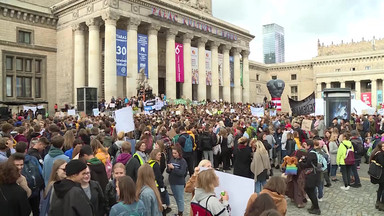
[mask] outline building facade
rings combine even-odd
[[[247,31],[212,16],[212,2],[208,0],[92,0],[40,0],[20,1],[5,0],[0,3],[1,16],[0,21],[1,28],[6,30],[5,34],[0,34],[1,65],[2,71],[1,81],[3,85],[0,95],[2,101],[17,101],[21,100],[34,101],[48,101],[51,107],[56,103],[61,104],[76,104],[76,89],[80,87],[97,87],[99,99],[104,98],[108,101],[113,97],[136,96],[139,78],[140,60],[137,40],[144,35],[147,44],[146,59],[147,83],[151,86],[155,95],[163,93],[170,99],[185,98],[200,100],[222,100],[237,102],[250,101],[248,57],[249,53],[249,42],[255,37]],[[175,73],[180,73],[180,69],[176,67],[175,51],[178,46],[182,47],[183,72],[184,80],[178,80]],[[117,55],[121,52],[126,53],[126,72],[124,76],[117,76]],[[126,33],[126,50],[118,50],[117,33],[120,29]],[[197,55],[194,61],[192,55]]]
[[[263,51],[264,63],[267,64],[281,63],[285,62],[285,54],[284,33],[284,28],[274,23],[271,24],[263,25],[262,29],[263,43]]]
[[[282,112],[290,112],[290,107],[288,101],[288,97],[298,100],[302,100],[313,92],[316,92],[316,98],[321,98],[324,88],[342,88],[346,87],[352,89],[352,98],[361,100],[373,107],[379,108],[383,101],[383,95],[384,87],[383,83],[384,75],[384,39],[373,39],[367,41],[363,39],[363,41],[346,43],[326,45],[318,43],[318,56],[311,59],[302,61],[276,64],[261,64],[250,60],[251,94],[258,96],[250,99],[252,102],[261,103],[264,96],[270,97],[267,89],[265,83],[272,79],[281,79],[285,81],[286,85],[282,97]],[[252,86],[260,86],[259,91]]]

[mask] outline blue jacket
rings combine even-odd
[[[62,159],[66,161],[67,162],[71,161],[70,160],[66,155],[62,154],[55,157],[51,157],[48,152],[48,154],[44,157],[43,170],[43,176],[45,184],[46,185],[48,185],[49,179],[52,169],[53,163],[58,159]]]
[[[139,200],[138,202],[135,202],[131,204],[124,204],[123,202],[119,202],[112,207],[110,212],[109,216],[118,216],[131,215],[131,213],[137,213],[137,215],[144,216],[146,215],[146,209],[144,204],[143,201]]]
[[[162,216],[162,212],[159,209],[159,208],[156,196],[153,190],[149,187],[145,185],[146,186],[143,186],[141,190],[139,199],[143,202],[146,209],[146,216]]]
[[[179,159],[172,158],[169,163],[171,163],[174,167],[175,168],[171,170],[167,168],[167,173],[169,173],[169,181],[170,185],[185,185],[185,178],[187,171],[187,163],[184,158],[177,158]]]

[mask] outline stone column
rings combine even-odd
[[[116,13],[108,12],[102,15],[102,17],[105,22],[105,35],[104,66],[104,84],[105,100],[109,102],[112,96],[117,97],[117,83],[116,60],[116,24],[119,17]]]
[[[168,29],[166,33],[166,93],[167,99],[176,99],[176,78],[175,47],[175,37],[178,31],[175,29]]]
[[[345,81],[341,81],[340,84],[340,88],[345,88]]]
[[[237,48],[233,48],[232,51],[233,51],[234,63],[234,102],[239,103],[237,102],[242,102],[242,92],[241,79],[240,56],[240,50]]]
[[[74,104],[77,105],[77,88],[86,86],[85,85],[85,44],[84,25],[81,23],[73,25],[73,29],[75,33],[74,40],[74,46],[75,44],[74,51]]]
[[[184,75],[183,92],[183,96],[186,98],[184,99],[188,99],[192,100],[192,77],[191,58],[191,40],[193,37],[193,35],[189,33],[187,33],[183,35],[183,46],[184,66]]]
[[[130,18],[127,25],[127,69],[128,73],[127,74],[127,86],[126,93],[128,98],[137,95],[137,91],[138,65],[137,37],[137,33],[138,27],[140,23],[140,20],[134,18]]]
[[[316,86],[317,87],[316,92],[316,98],[321,98],[322,96],[322,83],[320,82],[321,83],[317,83]]]
[[[212,72],[212,78],[211,95],[211,99],[219,101],[220,97],[219,92],[219,81],[218,62],[218,46],[221,44],[218,42],[214,41],[210,43],[211,51],[212,64],[211,68]]]
[[[154,94],[158,96],[158,32],[160,28],[160,26],[155,24],[151,24],[149,27],[148,32],[148,68],[149,84],[152,88],[153,95]]]
[[[230,77],[230,69],[229,54],[230,46],[228,45],[223,45],[222,49],[223,51],[223,100],[226,102],[231,102],[231,94]]]
[[[101,90],[100,86],[101,82],[101,71],[100,64],[101,62],[100,57],[101,59],[100,52],[100,24],[99,20],[93,18],[89,20],[86,23],[89,29],[89,37],[88,42],[89,40],[88,51],[88,86],[97,88],[98,96],[99,97],[101,97]]]
[[[376,109],[377,107],[377,81],[376,79],[372,79],[371,82],[371,104],[372,104],[371,106]]]
[[[242,54],[243,64],[243,102],[246,103],[250,103],[250,81],[249,68],[249,64],[248,57],[250,53],[250,51],[248,50],[243,50],[241,54]]]
[[[208,38],[200,37],[198,41],[198,63],[199,75],[198,94],[198,99],[199,101],[206,100],[206,75],[205,52],[205,45],[208,40],[206,39]]]
[[[355,83],[355,99],[360,100],[361,98],[361,84],[360,80],[356,80]]]

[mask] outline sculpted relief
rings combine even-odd
[[[174,0],[172,1],[183,3],[181,4],[185,4],[193,8],[204,11],[206,13],[212,14],[211,13],[211,4],[212,0]]]

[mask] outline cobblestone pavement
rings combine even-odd
[[[367,172],[368,168],[368,164],[362,164],[359,171],[362,187],[360,188],[350,188],[347,192],[339,188],[344,184],[342,182],[341,173],[338,172],[338,182],[332,182],[332,186],[329,188],[324,187],[324,194],[323,201],[319,202],[322,215],[331,216],[383,216],[384,212],[381,212],[375,209],[376,193],[378,186],[371,184]],[[288,205],[287,216],[294,216],[309,215],[307,211],[311,204],[309,198],[306,208],[298,208],[287,198]],[[190,203],[192,198],[190,194],[185,193],[185,210],[183,215],[189,215]],[[172,195],[170,196],[172,212],[169,215],[177,214],[177,206]],[[275,170],[273,175],[281,175],[279,171]],[[172,194],[170,187],[167,187],[170,194]]]

